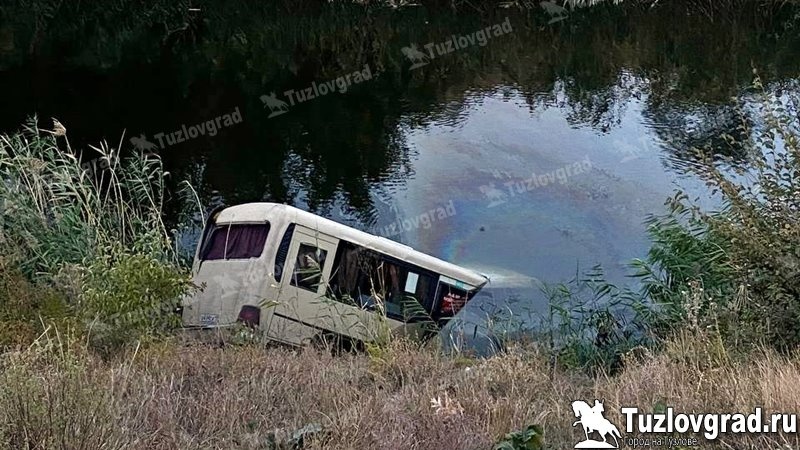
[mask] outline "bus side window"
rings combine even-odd
[[[387,294],[385,285],[388,279],[392,278],[393,284],[399,286],[400,278],[400,273],[395,266],[393,271],[389,271],[390,264],[383,261],[378,254],[372,251],[341,240],[335,256],[329,284],[329,296],[340,302],[368,310],[373,310],[378,306],[378,302],[383,302]],[[387,271],[392,272],[393,277],[387,277]]]
[[[335,257],[329,288],[329,296],[341,302],[357,306],[363,309],[374,310],[380,300],[387,314],[396,320],[411,321],[423,319],[431,315],[431,308],[434,299],[435,277],[427,271],[412,265],[403,263],[347,242],[341,241]]]
[[[412,269],[408,271],[405,281],[404,291],[403,295],[407,304],[405,307],[404,315],[410,320],[419,319],[428,319],[432,317],[431,310],[434,298],[435,279],[432,275]],[[408,304],[414,304],[410,307]]]
[[[324,267],[327,256],[327,251],[308,244],[301,244],[299,248],[291,283],[292,285],[316,292],[320,283],[322,271]]]

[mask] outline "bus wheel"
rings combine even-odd
[[[335,355],[346,353],[350,353],[363,351],[364,347],[362,342],[340,334],[331,332],[321,332],[314,337],[312,344],[315,348],[328,351]]]

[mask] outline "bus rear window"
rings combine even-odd
[[[268,223],[262,224],[233,224],[220,226],[214,229],[206,242],[201,256],[201,260],[222,260],[256,258],[262,254],[270,227]]]

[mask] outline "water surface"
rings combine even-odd
[[[221,5],[200,3],[200,12],[160,2],[124,10],[63,7],[58,16],[37,21],[23,6],[12,3],[0,12],[0,85],[4,101],[0,116],[0,130],[11,131],[34,113],[44,128],[54,116],[67,126],[73,147],[84,147],[104,139],[115,145],[122,135],[123,151],[167,141],[157,138],[214,120],[215,131],[156,149],[171,172],[173,183],[190,178],[206,206],[254,201],[285,202],[412,245],[425,252],[488,273],[495,282],[464,316],[476,321],[493,309],[537,310],[544,304],[537,283],[566,281],[582,270],[601,263],[611,281],[625,282],[626,263],[649,249],[643,219],[664,212],[663,201],[680,187],[709,207],[716,205],[693,173],[693,146],[746,166],[747,154],[722,142],[722,133],[737,135],[738,112],[751,109],[753,68],[757,68],[770,90],[795,89],[800,69],[800,14],[789,5],[752,3],[735,10],[698,11],[674,1],[652,8],[604,5],[575,11],[554,24],[541,10],[445,13],[418,8],[383,9],[332,4],[292,10],[234,1]],[[406,49],[470,34],[509,21],[513,31],[435,58],[415,69]],[[367,69],[368,76],[340,91],[293,104],[286,91],[300,92]],[[274,109],[276,99],[287,104],[286,112]],[[235,111],[241,121],[225,121]]]

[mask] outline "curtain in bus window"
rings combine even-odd
[[[359,277],[359,264],[358,257],[361,250],[344,242],[335,268],[331,282],[331,289],[334,296],[338,299],[343,300],[347,297],[347,303],[358,298],[357,285]]]
[[[269,230],[269,223],[263,224],[233,224],[218,227],[213,231],[205,248],[202,260],[238,259],[242,259],[259,257],[263,251]]]
[[[386,300],[385,305],[387,314],[398,317],[404,316],[403,305],[405,300],[404,295],[401,290],[401,276],[405,277],[406,271],[393,263],[386,261],[382,261],[381,266],[381,285]],[[405,279],[402,283],[405,284]]]
[[[377,291],[378,281],[374,275],[378,260],[375,253],[345,241],[342,241],[336,255],[329,285],[331,297],[343,303],[370,310],[377,306],[377,299],[372,296],[372,285],[374,281]]]

